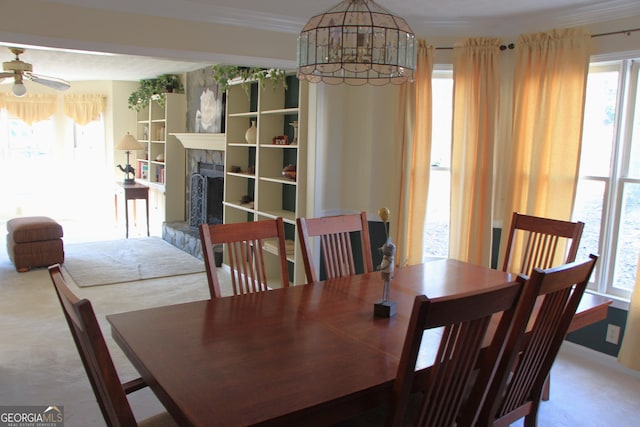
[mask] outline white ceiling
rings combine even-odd
[[[378,4],[405,18],[418,37],[427,39],[471,35],[511,37],[524,32],[590,24],[640,15],[640,0],[403,0],[379,0]],[[293,34],[297,34],[309,18],[336,5],[338,0],[261,0],[48,0],[49,4],[106,10],[208,23],[234,25]],[[26,46],[27,50],[20,59],[33,64],[35,74],[64,78],[70,81],[93,80],[137,80],[165,73],[181,73],[201,68],[211,63],[210,59],[205,62],[186,62],[177,58],[152,58],[142,49],[136,52],[139,56],[106,53],[105,46],[95,46],[96,52],[46,49],[28,44],[14,43],[19,37],[10,42],[0,41],[0,45]],[[10,52],[0,49],[0,62],[13,59]]]

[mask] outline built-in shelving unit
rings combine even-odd
[[[173,134],[185,131],[186,104],[185,94],[166,93],[164,105],[156,98],[152,99],[147,106],[137,113],[137,139],[146,145],[146,150],[137,152],[137,158],[133,164],[136,169],[136,180],[150,187],[150,205],[159,210],[161,221],[184,221],[186,208],[185,199],[185,148]]]
[[[224,216],[225,224],[283,217],[289,249],[288,253],[290,280],[295,284],[305,283],[304,270],[297,238],[295,219],[305,214],[306,200],[306,111],[304,107],[308,96],[308,86],[292,75],[286,77],[286,87],[267,79],[263,85],[256,82],[250,83],[249,90],[240,83],[231,85],[227,92],[226,111],[226,144],[225,167]],[[294,137],[293,120],[298,122],[298,141],[294,144],[282,145],[274,143],[274,138],[286,135],[291,142]],[[245,133],[253,121],[258,125],[256,143],[247,143]],[[282,171],[286,165],[296,165],[296,179],[284,177]],[[274,277],[277,276],[277,261],[274,256],[272,260]]]

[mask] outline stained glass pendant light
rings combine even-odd
[[[329,10],[311,18],[301,32],[298,41],[297,59],[298,63],[297,77],[314,83],[322,81],[331,84],[346,83],[352,85],[383,85],[389,83],[400,84],[413,79],[416,62],[416,46],[415,35],[404,19],[394,15],[371,0],[346,0]]]

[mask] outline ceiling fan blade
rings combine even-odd
[[[6,78],[13,77],[14,75],[14,73],[13,73],[4,72],[0,73],[0,82],[1,82]]]
[[[34,82],[54,89],[63,91],[69,89],[70,83],[62,79],[51,77],[38,75],[31,73],[24,73],[25,77]]]

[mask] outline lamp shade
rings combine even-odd
[[[142,150],[146,148],[144,144],[140,143],[135,137],[128,133],[121,138],[115,146],[115,149],[129,151]]]
[[[371,0],[345,0],[333,8],[319,15],[312,17],[300,33],[297,50],[298,78],[314,82],[323,82],[331,84],[345,83],[353,85],[361,85],[365,84],[382,85],[389,83],[399,84],[408,81],[412,81],[416,64],[416,46],[415,35],[404,19],[394,15]]]

